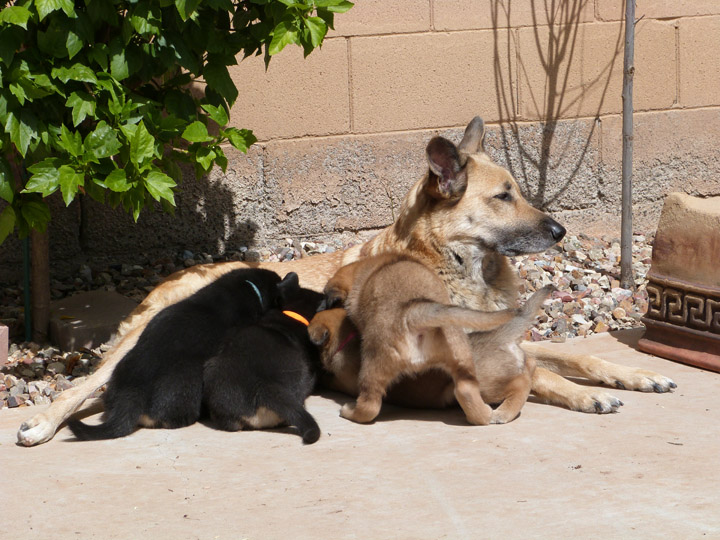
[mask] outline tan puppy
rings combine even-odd
[[[506,423],[517,417],[530,392],[535,360],[525,355],[518,345],[525,332],[532,324],[543,302],[549,295],[553,287],[545,287],[536,293],[527,301],[518,315],[505,325],[487,332],[474,332],[468,335],[473,353],[473,360],[482,398],[486,403],[501,404],[492,414],[491,423]],[[323,386],[355,396],[359,395],[358,380],[360,369],[360,340],[359,333],[342,307],[317,312],[308,329],[311,340],[321,348],[321,361],[327,373],[321,377]],[[402,406],[432,408],[442,408],[455,404],[453,381],[447,373],[438,369],[432,369],[413,376],[401,376],[393,382],[387,393],[386,401]]]
[[[414,258],[399,254],[385,254],[366,258],[341,268],[324,288],[328,304],[344,302],[349,317],[356,325],[362,337],[360,370],[358,376],[358,398],[356,404],[347,404],[342,407],[341,416],[354,421],[364,423],[372,421],[378,414],[387,388],[400,375],[420,372],[432,367],[440,367],[448,372],[454,383],[454,393],[470,424],[485,425],[491,421],[492,409],[482,401],[469,341],[462,328],[489,330],[508,322],[515,314],[514,309],[486,313],[450,305],[447,290],[438,276]]]

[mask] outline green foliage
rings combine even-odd
[[[288,44],[300,45],[306,55],[321,44],[337,13],[346,12],[354,4],[343,0],[18,0],[0,10],[0,124],[4,127],[0,140],[0,198],[7,202],[0,214],[0,244],[15,228],[24,237],[32,227],[44,231],[51,216],[44,198],[59,190],[66,205],[71,203],[79,193],[124,209],[137,220],[142,209],[156,200],[165,210],[172,210],[181,176],[179,163],[189,163],[200,176],[218,164],[224,171],[228,163],[221,145],[227,143],[244,152],[257,140],[250,130],[227,127],[230,108],[239,96],[228,70],[241,52],[244,57],[263,54],[266,64]]]

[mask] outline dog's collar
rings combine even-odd
[[[263,304],[263,299],[260,291],[256,285],[252,282],[248,280],[245,280],[251,287],[253,289],[257,296],[260,302],[262,308]]]
[[[357,332],[350,332],[343,342],[340,345],[334,354],[337,354],[341,352],[353,339],[357,337]]]
[[[302,323],[306,326],[309,326],[309,321],[303,316],[298,313],[292,311],[286,310],[282,312],[282,313],[287,316]]]

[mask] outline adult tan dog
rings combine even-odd
[[[482,148],[484,132],[482,119],[476,117],[468,126],[459,146],[441,138],[434,138],[426,148],[430,171],[411,188],[403,203],[396,221],[363,246],[355,246],[343,252],[315,256],[291,262],[259,265],[284,275],[291,270],[297,272],[302,286],[322,291],[328,279],[342,266],[364,256],[400,250],[413,256],[435,271],[442,279],[454,304],[484,311],[500,310],[515,307],[519,282],[505,256],[543,251],[562,239],[565,229],[545,214],[533,208],[524,200],[514,179],[507,170],[493,163]],[[163,308],[186,297],[230,270],[253,265],[237,261],[191,267],[170,276],[151,293],[120,326],[114,346],[107,352],[99,369],[82,383],[64,392],[45,412],[36,415],[20,426],[18,443],[29,446],[49,441],[63,422],[98,388],[107,383],[115,366],[134,345],[148,321]],[[561,375],[583,377],[593,381],[631,390],[667,392],[676,386],[673,381],[656,373],[610,363],[596,357],[559,353],[525,342],[522,349],[536,360],[538,367],[533,376],[532,392],[540,399],[578,411],[605,413],[613,412],[622,404],[619,399],[595,388],[574,384]]]

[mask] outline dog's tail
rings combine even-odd
[[[77,439],[82,440],[100,440],[117,438],[129,435],[136,427],[141,414],[141,409],[137,398],[127,396],[128,399],[122,399],[116,400],[114,406],[110,409],[104,422],[97,425],[89,425],[77,420],[72,419],[68,421],[68,426]]]
[[[488,331],[493,330],[507,323],[517,315],[518,310],[506,310],[490,312],[485,312],[454,306],[442,304],[426,300],[416,300],[407,305],[405,309],[405,320],[409,328],[414,331],[443,327],[457,327],[470,329],[478,331]]]
[[[320,438],[321,432],[319,427],[313,416],[300,404],[288,404],[284,407],[276,403],[274,407],[276,414],[285,420],[288,424],[297,428],[302,438],[303,444],[313,444]]]
[[[483,339],[487,342],[493,341],[504,342],[518,341],[522,338],[526,330],[533,325],[536,316],[540,313],[543,303],[555,289],[553,285],[548,285],[537,291],[527,300],[520,310],[518,310],[514,318],[491,334],[485,335]],[[474,332],[473,336],[477,335]]]

